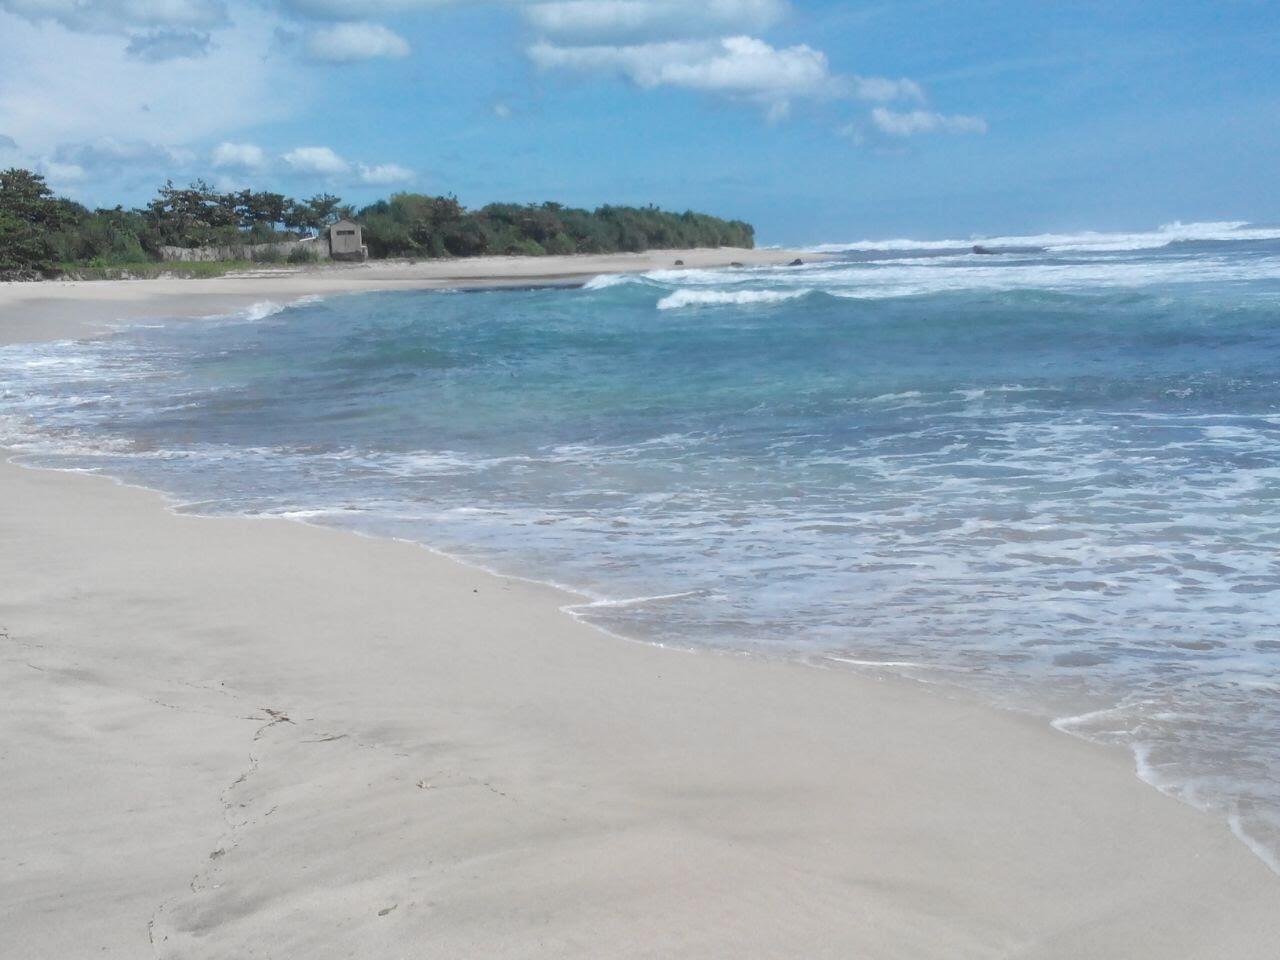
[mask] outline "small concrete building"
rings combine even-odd
[[[363,244],[360,224],[348,219],[341,219],[329,227],[329,244],[331,258],[335,260],[366,260],[368,256],[367,248]]]

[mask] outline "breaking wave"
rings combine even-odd
[[[491,568],[566,585],[591,599],[571,612],[618,635],[675,645],[745,649],[964,684],[1001,703],[1038,712],[1073,734],[1130,748],[1142,778],[1168,793],[1218,814],[1270,864],[1280,851],[1280,567],[1280,230],[1235,223],[1173,225],[1143,234],[1079,234],[997,239],[1047,250],[974,255],[969,241],[917,242],[830,246],[828,259],[803,265],[602,276],[578,289],[503,291],[479,298],[404,291],[286,305],[264,302],[213,322],[131,325],[104,339],[0,348],[0,441],[35,463],[102,472],[165,490],[197,512],[284,516],[420,541]]]
[[[1052,253],[1141,251],[1165,247],[1175,243],[1210,241],[1254,241],[1280,238],[1280,225],[1253,225],[1246,221],[1214,221],[1189,223],[1173,222],[1151,231],[1055,233],[987,237],[976,236],[965,239],[914,240],[905,239],[865,240],[816,245],[811,250],[828,253],[913,251],[968,251],[976,244],[991,247],[1037,247]]]
[[[668,310],[705,306],[743,306],[781,303],[806,296],[813,292],[807,289],[795,290],[744,290],[736,291],[714,290],[696,290],[682,289],[667,295],[657,302],[657,309]]]

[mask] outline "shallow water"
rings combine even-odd
[[[341,297],[204,323],[129,327],[109,339],[0,349],[0,439],[40,464],[98,470],[168,491],[201,512],[283,515],[414,539],[493,567],[568,585],[594,599],[574,612],[614,632],[649,640],[851,661],[894,662],[913,676],[974,686],[1001,703],[1039,712],[1073,733],[1131,746],[1145,779],[1192,802],[1221,812],[1273,867],[1280,844],[1280,246],[1280,230],[1195,224],[1150,234],[1035,238],[1047,252],[975,256],[959,241],[841,246],[838,261],[799,268],[671,272],[597,279],[585,289],[477,293],[388,293]]]

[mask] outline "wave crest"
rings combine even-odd
[[[785,291],[777,290],[748,290],[736,291],[714,290],[678,290],[661,299],[656,306],[661,310],[667,310],[701,306],[770,304],[793,300],[809,295],[814,291],[807,289]]]
[[[1255,226],[1246,221],[1223,221],[1184,223],[1176,221],[1150,231],[1122,232],[1085,231],[1080,233],[974,237],[966,239],[912,240],[903,239],[867,240],[819,245],[812,248],[813,252],[832,253],[910,251],[967,251],[976,243],[988,246],[1036,246],[1055,253],[1110,252],[1132,251],[1161,248],[1175,242],[1236,240],[1241,241],[1280,239],[1280,227]]]

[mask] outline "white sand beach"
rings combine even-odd
[[[759,658],[663,649],[606,636],[561,612],[571,598],[547,587],[485,573],[415,546],[277,520],[199,518],[173,513],[160,495],[95,477],[0,465],[0,492],[0,953],[17,958],[649,958],[981,958],[1272,959],[1280,938],[1280,880],[1218,821],[1139,782],[1127,752],[1097,747],[936,685]],[[428,264],[246,278],[7,285],[0,288],[0,342],[87,335],[120,318],[209,315],[271,298],[481,282],[515,282],[653,267],[679,257],[690,266],[789,255],[784,251],[680,256]]]
[[[288,302],[302,297],[367,291],[494,287],[581,282],[600,275],[677,269],[676,260],[686,269],[726,267],[734,263],[753,266],[784,265],[797,258],[820,260],[823,255],[789,250],[725,248],[651,251],[646,253],[528,257],[478,257],[463,259],[410,261],[396,260],[265,269],[210,279],[164,278],[96,281],[56,280],[37,283],[0,282],[0,343],[77,337],[105,331],[112,321],[211,314],[236,310],[269,300]]]

